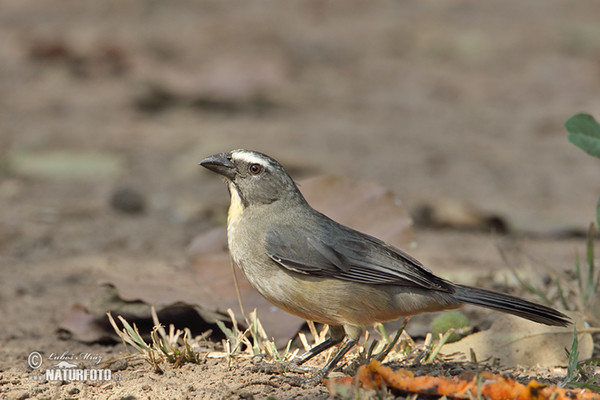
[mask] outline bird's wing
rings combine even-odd
[[[373,237],[339,225],[333,230],[338,233],[319,238],[309,230],[290,225],[279,225],[272,228],[265,236],[267,253],[270,258],[289,270],[303,274],[327,277],[362,283],[413,286],[444,291],[452,291],[452,284],[436,276],[428,270],[418,261],[400,250]]]

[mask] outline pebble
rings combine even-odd
[[[116,189],[111,196],[110,200],[110,204],[113,209],[126,214],[140,214],[144,212],[146,208],[146,203],[143,195],[138,191],[130,187],[122,187]]]

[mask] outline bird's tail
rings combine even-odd
[[[536,322],[556,326],[566,326],[571,323],[570,319],[562,313],[552,308],[522,299],[512,296],[488,290],[462,285],[456,285],[455,298],[462,302],[484,307],[518,316]]]

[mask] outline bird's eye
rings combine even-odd
[[[256,175],[257,175],[262,172],[262,167],[260,164],[254,163],[249,166],[249,170],[251,174]]]

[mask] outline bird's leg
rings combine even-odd
[[[356,345],[362,333],[362,328],[357,326],[347,325],[345,326],[330,326],[330,337],[322,343],[312,348],[307,352],[301,356],[297,364],[300,365],[324,351],[341,342],[343,342],[339,349],[332,358],[326,365],[313,379],[319,380],[327,377],[329,373],[333,370],[346,353]]]
[[[335,355],[327,364],[318,374],[320,378],[326,378],[331,371],[335,368],[337,364],[350,349],[355,346],[359,339],[353,339],[348,337],[344,339],[344,340],[342,345]]]
[[[342,344],[337,352],[334,356],[318,374],[318,377],[322,378],[326,378],[331,371],[335,368],[338,363],[350,349],[356,345],[362,333],[362,328],[358,326],[350,325],[346,325],[342,327],[335,327],[338,328],[335,332],[338,336],[342,330],[345,337]],[[332,334],[333,337],[333,331]]]
[[[347,337],[343,340],[343,344],[331,360],[327,364],[324,368],[314,375],[308,378],[300,378],[292,376],[287,377],[288,382],[293,385],[303,387],[313,387],[321,383],[336,366],[346,353],[358,342],[358,337],[361,335],[353,336],[351,337]],[[333,334],[331,338],[321,344],[319,349],[312,354],[312,349],[307,353],[309,358],[340,342],[339,337]],[[335,327],[339,329],[338,334],[340,331],[343,335],[345,330],[341,327]]]
[[[336,339],[328,338],[323,342],[313,347],[301,356],[296,364],[301,365],[312,358],[342,341],[344,339]]]
[[[344,340],[345,332],[342,326],[330,326],[330,337],[323,342],[313,347],[301,356],[297,362],[298,365],[301,365],[312,358],[335,345],[336,345]]]

